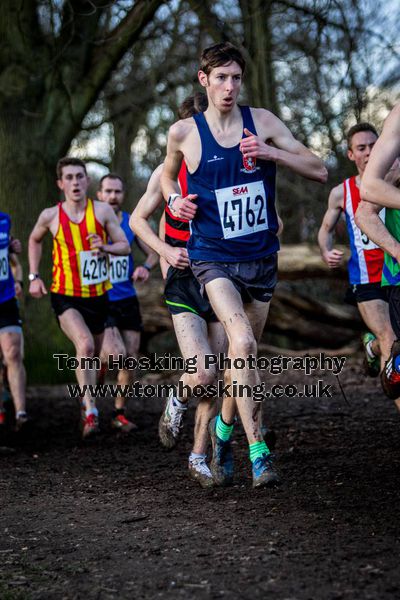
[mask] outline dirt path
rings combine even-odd
[[[235,432],[236,479],[233,488],[203,491],[187,478],[186,463],[191,437],[188,426],[178,449],[169,453],[161,449],[157,440],[157,407],[149,405],[136,419],[142,430],[128,439],[117,437],[109,430],[110,402],[100,402],[104,417],[102,437],[84,447],[76,443],[75,428],[77,417],[74,401],[52,397],[49,389],[46,396],[31,401],[31,411],[37,420],[28,439],[14,441],[15,453],[0,455],[2,507],[0,521],[0,596],[1,600],[175,598],[227,598],[296,600],[311,599],[396,599],[400,597],[398,489],[400,454],[400,419],[392,405],[381,393],[378,382],[359,376],[359,365],[347,366],[342,378],[349,406],[339,393],[331,399],[277,400],[265,405],[268,421],[278,435],[277,453],[285,484],[280,489],[252,491],[249,465],[242,431]],[[298,383],[302,377],[291,373],[287,378]]]

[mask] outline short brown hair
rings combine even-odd
[[[62,179],[62,169],[67,166],[77,166],[82,167],[86,175],[87,175],[86,165],[85,164],[81,159],[73,157],[64,157],[60,159],[59,159],[57,163],[56,169],[57,179],[60,180]]]
[[[109,173],[103,176],[102,176],[99,182],[99,192],[102,188],[102,185],[104,180],[107,178],[114,179],[118,179],[122,183],[123,189],[125,189],[125,185],[124,181],[122,177],[115,173]]]
[[[200,70],[204,72],[208,76],[213,68],[219,67],[235,61],[241,68],[243,74],[245,70],[245,60],[240,50],[230,43],[228,42],[215,44],[204,49],[201,55],[200,64]]]
[[[180,105],[178,108],[178,115],[180,119],[185,119],[191,117],[195,114],[206,111],[208,107],[208,101],[207,96],[201,92],[197,92],[192,95],[187,97]]]
[[[357,133],[362,132],[366,132],[370,131],[371,132],[378,137],[379,137],[377,132],[374,126],[371,124],[367,122],[360,122],[350,128],[346,136],[348,148],[351,149],[351,147],[352,137]]]

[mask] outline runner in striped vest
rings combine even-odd
[[[389,355],[394,336],[390,321],[386,290],[381,287],[382,270],[384,257],[383,252],[356,224],[355,217],[360,201],[360,185],[372,149],[378,137],[375,127],[368,123],[359,123],[350,129],[347,136],[348,146],[348,158],[355,163],[358,174],[347,179],[341,184],[333,188],[329,196],[328,207],[323,219],[318,235],[318,241],[323,259],[330,268],[338,267],[343,259],[343,253],[333,247],[333,233],[340,217],[344,213],[349,236],[351,253],[348,265],[349,279],[359,311],[369,331],[363,337],[365,356],[365,367],[368,374],[376,377],[383,368]],[[385,218],[385,208],[379,214],[383,222]]]
[[[108,306],[107,290],[111,287],[109,282],[108,255],[123,255],[129,253],[129,245],[112,209],[105,204],[88,199],[86,194],[89,182],[85,164],[79,159],[68,157],[59,160],[57,167],[57,184],[64,194],[65,201],[45,210],[41,214],[29,238],[30,292],[33,297],[39,298],[48,293],[39,272],[43,238],[49,231],[53,237],[53,275],[51,289],[51,303],[61,329],[74,345],[79,363],[76,374],[83,395],[82,414],[82,433],[83,439],[98,432],[98,413],[93,392],[87,386],[96,384],[96,370],[90,367],[85,359],[97,357],[101,346]],[[109,237],[112,243],[107,243]]]

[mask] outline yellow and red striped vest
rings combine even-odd
[[[106,233],[102,225],[97,221],[94,211],[94,205],[92,199],[87,199],[87,203],[84,217],[79,224],[72,222],[62,207],[62,203],[58,203],[59,211],[59,226],[56,235],[53,239],[53,266],[51,292],[69,296],[89,298],[103,295],[112,287],[108,280],[97,284],[83,285],[81,279],[80,251],[91,251],[90,242],[86,237],[91,233],[100,235],[106,244],[107,238]]]

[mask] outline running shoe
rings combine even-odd
[[[364,368],[367,375],[371,377],[377,377],[380,372],[380,357],[378,356],[371,357],[367,350],[367,346],[376,339],[376,336],[370,332],[366,332],[362,337],[362,342],[364,349]]]
[[[263,454],[262,456],[255,459],[252,463],[253,484],[253,488],[259,487],[274,486],[280,484],[280,479],[278,474],[273,464],[273,458],[271,454]]]
[[[212,474],[206,462],[206,459],[202,457],[198,457],[193,460],[189,459],[189,474],[190,478],[198,482],[202,488],[209,488],[213,487],[214,483],[213,479]]]
[[[212,444],[213,455],[210,467],[213,479],[216,484],[222,486],[230,485],[233,481],[234,463],[231,441],[224,441],[219,438],[216,433],[216,427],[217,417],[215,417],[209,422],[208,429]]]
[[[130,433],[135,430],[137,430],[137,425],[131,421],[127,419],[124,414],[120,413],[112,417],[111,424],[112,428],[123,433]]]
[[[381,374],[381,381],[382,387],[387,397],[394,400],[400,397],[400,340],[396,340],[392,345],[391,352],[389,359],[385,364],[385,367]]]
[[[187,407],[180,404],[175,397],[172,389],[171,389],[166,405],[159,422],[159,438],[163,446],[169,449],[173,448],[177,443],[183,424],[183,419],[187,409]]]
[[[22,413],[21,413],[16,417],[15,422],[15,431],[17,432],[21,432],[26,426],[29,422],[30,420],[26,412]]]
[[[98,417],[92,413],[87,416],[85,415],[82,425],[82,439],[86,439],[95,435],[99,432]]]

